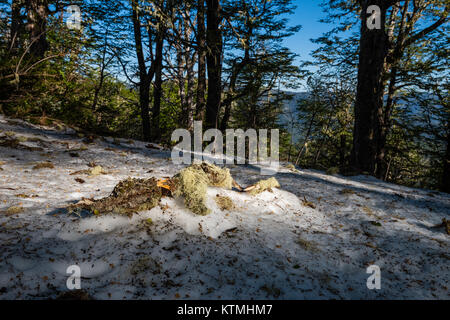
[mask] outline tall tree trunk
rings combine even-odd
[[[132,6],[132,17],[135,41],[135,46],[139,69],[139,76],[140,80],[139,85],[139,102],[141,114],[142,127],[143,133],[143,137],[146,142],[151,140],[150,122],[149,109],[150,87],[151,79],[147,73],[144,54],[143,52],[142,39],[140,18],[139,17],[137,0],[131,0]]]
[[[187,111],[187,122],[186,129],[192,132],[194,124],[194,118],[196,109],[196,105],[194,103],[194,98],[193,100],[194,94],[195,76],[194,74],[195,56],[191,55],[193,56],[188,57],[187,64],[186,63],[187,71],[187,95],[186,99]]]
[[[176,77],[178,84],[178,92],[180,99],[181,108],[181,112],[179,116],[179,121],[183,126],[187,126],[187,117],[188,111],[187,113],[186,94],[186,86],[184,73],[185,67],[185,56],[183,53],[183,48],[181,43],[175,43],[176,51]],[[178,26],[179,29],[179,33],[181,33],[182,26]]]
[[[370,1],[364,0],[362,4],[361,19],[361,31],[358,76],[358,80],[355,107],[355,119],[353,133],[352,165],[358,170],[367,172],[371,174],[375,174],[377,155],[377,149],[380,126],[377,114],[383,110],[383,95],[384,89],[382,76],[383,76],[385,58],[387,53],[387,38],[384,27],[386,19],[386,5],[384,0],[376,0]],[[370,5],[378,5],[381,10],[380,15],[381,28],[370,30],[367,26],[367,9]]]
[[[395,86],[397,74],[397,66],[406,48],[435,30],[448,21],[447,15],[450,5],[447,4],[443,15],[436,21],[419,31],[411,34],[414,27],[427,5],[426,1],[421,7],[414,1],[414,10],[408,15],[410,1],[403,1],[401,21],[394,45],[394,33],[396,16],[400,7],[396,5],[392,10],[390,24],[386,33],[385,28],[387,9],[400,1],[361,0],[362,9],[361,14],[362,25],[361,32],[357,92],[355,106],[355,123],[353,132],[354,138],[351,162],[356,169],[366,171],[379,177],[386,176],[385,150],[386,140],[391,124],[390,120],[393,106],[393,98],[396,90]],[[368,30],[366,22],[367,9],[369,5],[377,5],[380,9],[380,29]],[[383,91],[390,77],[387,105],[383,109]],[[389,77],[385,77],[388,73]]]
[[[391,71],[390,79],[386,103],[383,110],[378,115],[378,120],[380,127],[377,140],[378,142],[377,146],[376,173],[376,177],[383,179],[386,175],[387,167],[387,163],[385,159],[386,153],[387,136],[388,136],[391,126],[391,117],[394,106],[394,98],[396,89],[397,69],[396,67],[393,67]]]
[[[219,27],[221,20],[221,8],[219,0],[207,0],[207,62],[208,84],[208,94],[206,106],[205,127],[208,128],[217,128],[218,124],[218,117],[220,109],[222,88],[221,83],[222,59],[222,34]]]
[[[30,52],[36,59],[40,59],[44,57],[44,55],[48,48],[48,44],[46,36],[47,21],[48,13],[48,5],[47,0],[26,0],[27,14],[27,28],[30,35],[30,41],[31,45]]]
[[[385,80],[383,87],[386,87],[387,81],[389,81],[387,93],[387,100],[383,110],[379,110],[378,117],[380,128],[377,139],[378,143],[377,148],[376,177],[384,180],[387,175],[388,165],[385,159],[386,153],[387,136],[391,128],[391,117],[394,106],[394,99],[397,88],[396,87],[398,69],[397,64],[403,54],[404,36],[405,38],[404,29],[406,23],[409,1],[405,1],[401,13],[401,22],[398,31],[395,47],[391,55],[386,56],[384,68]],[[392,9],[389,25],[387,32],[388,41],[392,44],[394,40],[395,24],[400,6],[396,6]]]
[[[206,83],[206,41],[205,18],[205,0],[198,0],[197,13],[197,40],[198,70],[198,80],[196,98],[196,117],[203,121],[205,116],[206,100],[205,101]]]
[[[161,101],[162,93],[162,68],[163,52],[164,36],[165,30],[160,23],[160,29],[158,33],[156,41],[155,60],[155,73],[154,90],[152,116],[152,140],[156,142],[161,139],[160,120]]]
[[[23,22],[21,19],[21,9],[22,9],[24,5],[24,1],[22,0],[13,0],[11,4],[11,17],[10,38],[9,49],[11,50],[17,48],[19,45],[19,41],[21,30],[21,29]]]
[[[196,110],[196,105],[194,104],[195,80],[195,75],[194,68],[196,61],[196,55],[194,50],[189,45],[185,45],[183,50],[186,72],[186,86],[187,84],[186,93],[186,129],[193,132],[194,122],[194,118]],[[193,29],[191,24],[188,22],[191,20],[189,11],[183,15],[184,19],[184,36],[187,41],[192,38]]]
[[[442,191],[447,192],[445,193],[450,193],[450,118],[447,123],[447,143],[446,154],[444,160],[444,167],[442,181]]]

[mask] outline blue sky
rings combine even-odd
[[[288,39],[284,42],[286,46],[292,50],[295,53],[300,55],[299,60],[309,59],[311,51],[318,47],[309,40],[318,37],[330,30],[333,26],[323,23],[318,21],[326,15],[322,12],[322,8],[318,5],[322,2],[319,0],[294,0],[293,3],[298,7],[293,15],[289,16],[290,24],[293,25],[299,24],[303,27],[299,32]]]
[[[285,46],[291,49],[292,52],[298,55],[296,62],[299,66],[301,60],[308,60],[311,58],[310,53],[319,46],[312,43],[310,39],[318,38],[324,33],[330,30],[332,27],[331,25],[319,22],[319,19],[325,17],[325,13],[322,12],[322,8],[320,6],[321,0],[294,0],[293,2],[297,7],[294,14],[289,16],[289,25],[296,25],[300,24],[302,27],[300,31],[284,41]],[[297,91],[302,91],[303,88],[299,88]],[[305,80],[301,82],[304,84]]]

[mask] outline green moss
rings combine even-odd
[[[115,214],[131,216],[134,213],[150,210],[158,205],[162,195],[162,191],[157,185],[157,181],[155,178],[145,179],[133,179],[129,178],[118,183],[111,193],[111,195],[105,198],[97,200],[92,200],[86,199],[81,201],[76,204],[69,207],[69,211],[73,212],[78,209],[83,209],[93,213],[96,215],[103,214]]]
[[[267,190],[271,190],[273,188],[279,188],[280,186],[279,182],[273,177],[266,180],[264,180],[258,181],[254,186],[256,187],[251,190],[248,192],[252,195],[256,195],[263,192]]]
[[[174,177],[175,188],[173,194],[177,197],[183,197],[186,207],[195,213],[201,215],[206,215],[210,213],[210,211],[206,206],[206,195],[208,184],[208,179],[206,174],[202,170],[198,170],[195,168],[189,167],[182,170],[179,174]]]
[[[232,189],[233,180],[229,171],[227,168],[222,169],[214,165],[206,163],[192,165],[180,171],[173,179],[174,184],[173,193],[176,197],[183,197],[186,207],[195,213],[201,215],[208,215],[211,211],[206,205],[206,195],[208,186],[221,187],[227,189]]]

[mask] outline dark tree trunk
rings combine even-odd
[[[46,37],[46,32],[48,12],[48,5],[47,0],[26,0],[27,10],[27,28],[30,35],[30,41],[31,45],[30,50],[31,55],[38,59],[43,58],[45,53],[48,48],[48,43]]]
[[[162,93],[162,68],[163,52],[164,34],[165,30],[161,27],[161,30],[158,31],[158,35],[156,41],[155,62],[155,74],[153,103],[152,116],[152,141],[158,141],[161,139],[160,120],[161,101]]]
[[[377,155],[378,141],[380,126],[378,119],[378,115],[383,109],[383,93],[384,89],[382,76],[383,76],[385,58],[387,53],[387,36],[384,28],[386,17],[386,6],[384,0],[375,0],[371,1],[363,1],[362,7],[361,18],[362,24],[361,31],[359,61],[357,89],[355,107],[355,119],[353,135],[352,165],[359,171],[364,171],[375,175]],[[370,30],[367,26],[367,9],[369,5],[378,5],[381,10],[381,29],[376,29]]]
[[[384,110],[380,110],[378,114],[378,119],[380,126],[377,139],[378,143],[377,148],[376,176],[380,179],[386,180],[389,164],[385,161],[387,139],[391,126],[391,116],[394,106],[394,99],[396,91],[397,73],[398,71],[397,64],[403,54],[402,50],[404,42],[404,27],[406,23],[409,1],[404,2],[401,15],[401,23],[399,28],[395,47],[392,53],[385,58],[385,64],[384,69],[386,81],[383,86],[386,86],[387,81],[389,81],[387,98]],[[392,10],[389,25],[387,32],[388,41],[392,44],[394,40],[395,25],[396,17],[400,8],[399,6],[395,6]]]
[[[141,114],[143,134],[143,137],[145,141],[151,141],[150,117],[149,114],[149,103],[150,95],[149,91],[150,83],[145,80],[140,82],[139,89],[139,101]]]
[[[450,119],[447,124],[447,144],[446,155],[444,159],[444,168],[442,180],[442,191],[447,192],[445,193],[450,193]]]
[[[19,41],[20,37],[21,29],[23,23],[20,12],[24,5],[24,1],[22,0],[13,0],[11,4],[11,16],[10,41],[9,46],[10,50],[17,48],[19,45]]]
[[[219,27],[221,19],[221,9],[219,0],[207,0],[207,62],[208,84],[208,94],[206,106],[205,127],[208,128],[217,128],[218,124],[218,117],[220,109],[222,88],[221,83],[222,59],[222,34]]]
[[[391,71],[390,79],[387,98],[385,107],[379,115],[378,113],[378,121],[380,125],[378,135],[377,142],[378,140],[377,148],[376,177],[383,179],[386,175],[387,169],[387,163],[385,159],[386,155],[386,151],[387,137],[389,133],[391,126],[391,116],[394,105],[395,86],[397,77],[397,68],[393,67]]]
[[[151,139],[150,123],[149,108],[149,101],[150,95],[149,95],[151,79],[147,73],[144,54],[143,51],[142,42],[141,25],[137,7],[138,7],[137,0],[131,0],[132,6],[132,16],[134,32],[135,42],[135,46],[139,68],[139,76],[140,80],[139,85],[139,102],[141,114],[142,127],[143,133],[143,137],[145,141],[150,141]]]
[[[197,17],[197,42],[198,50],[197,48],[198,60],[198,80],[196,98],[196,115],[199,120],[204,120],[205,114],[206,102],[205,98],[206,86],[206,41],[205,18],[205,0],[198,0]]]

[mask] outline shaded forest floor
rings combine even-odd
[[[112,215],[69,215],[65,207],[84,198],[100,198],[108,195],[119,181],[130,177],[143,178],[172,176],[184,167],[172,164],[169,151],[148,148],[145,142],[100,137],[90,140],[69,129],[58,130],[0,117],[0,299],[42,299],[55,298],[66,291],[67,267],[74,264],[81,267],[81,288],[97,299],[324,299],[449,299],[449,237],[444,228],[434,227],[450,214],[450,195],[384,183],[371,177],[361,176],[350,178],[327,175],[319,171],[281,169],[275,177],[282,187],[255,196],[217,188],[208,188],[208,206],[214,211],[208,216],[196,216],[187,210],[179,199],[163,198],[159,206],[130,218]],[[230,165],[231,174],[240,185],[248,185],[261,179],[258,167]],[[366,268],[374,263],[381,268],[381,290],[368,290]],[[218,194],[233,199],[234,209],[221,211],[214,200]]]

